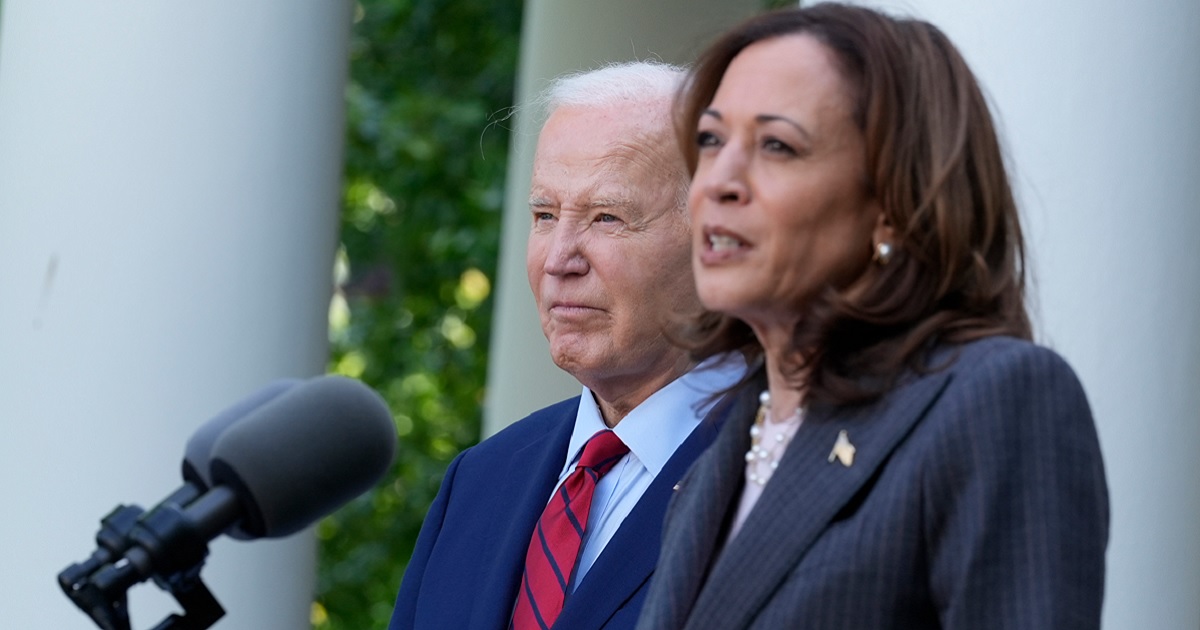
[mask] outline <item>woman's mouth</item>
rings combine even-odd
[[[742,246],[742,242],[738,239],[732,236],[725,234],[708,234],[708,241],[710,249],[715,252],[720,252],[738,249]]]

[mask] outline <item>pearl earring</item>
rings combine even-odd
[[[875,245],[875,250],[873,260],[882,266],[886,266],[892,258],[894,252],[893,247],[889,242],[880,242]]]

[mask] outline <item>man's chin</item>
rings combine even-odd
[[[596,352],[586,345],[575,343],[557,343],[551,342],[551,357],[556,366],[573,376],[578,380],[584,381],[587,374],[593,373],[602,367]]]

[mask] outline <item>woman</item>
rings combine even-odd
[[[708,314],[697,319],[688,342],[699,358],[736,348],[763,362],[715,444],[680,482],[664,526],[663,551],[639,628],[1058,629],[1099,627],[1108,525],[1107,491],[1095,429],[1082,389],[1069,367],[1055,353],[1034,345],[1024,304],[1023,247],[1018,217],[986,102],[963,59],[940,31],[924,22],[891,18],[865,8],[825,4],[759,16],[728,33],[702,54],[677,102],[679,136],[694,174],[690,196],[697,289]]]

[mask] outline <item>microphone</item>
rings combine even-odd
[[[184,457],[182,464],[182,475],[185,482],[195,484],[202,492],[212,486],[209,471],[212,448],[219,437],[231,426],[276,397],[301,383],[301,379],[287,378],[274,381],[250,394],[219,413],[195,431],[186,443]]]
[[[211,487],[209,468],[212,446],[225,430],[282,393],[302,382],[298,379],[280,379],[250,394],[219,413],[195,431],[186,444],[181,473],[185,483],[163,500],[160,505],[186,506]],[[116,508],[101,520],[101,527],[96,536],[97,549],[87,560],[70,566],[59,575],[60,586],[72,597],[85,595],[80,586],[102,567],[119,559],[131,545],[128,536],[146,512],[136,505],[122,506]],[[91,604],[91,608],[108,606],[107,601]],[[248,538],[245,534],[231,532],[235,537]]]
[[[217,440],[231,426],[285,392],[302,383],[302,379],[288,378],[274,381],[237,402],[207,422],[191,436],[185,446],[185,453],[182,465],[182,474],[185,484],[166,500],[185,506],[213,486],[210,473],[212,450]],[[242,540],[250,540],[256,537],[247,533],[237,525],[224,532],[229,536]]]
[[[271,401],[245,420],[235,424],[221,434],[213,446],[210,472],[214,485],[233,488],[242,506],[240,528],[253,537],[279,538],[296,532],[372,487],[388,470],[395,455],[397,436],[391,413],[380,396],[361,382],[346,377],[328,376],[314,379]]]
[[[120,507],[104,519],[96,541],[103,547],[82,565],[73,565],[58,576],[64,592],[104,630],[127,630],[129,626],[124,593],[130,586],[150,578],[173,594],[184,607],[185,616],[173,615],[156,628],[206,628],[225,613],[198,577],[210,540],[224,532],[245,539],[284,537],[298,531],[373,486],[390,467],[396,449],[396,433],[389,409],[377,393],[356,380],[329,375],[301,382],[276,382],[237,403],[205,424],[188,442],[182,469],[186,484],[145,515],[136,506]]]

